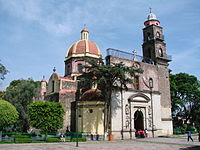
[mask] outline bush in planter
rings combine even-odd
[[[78,138],[79,143],[80,142],[86,142],[88,140],[85,138]],[[74,142],[78,141],[76,140],[78,139],[74,138],[70,141]]]
[[[185,130],[183,127],[179,127],[174,129],[174,134],[185,134],[186,131]]]
[[[60,138],[58,137],[49,137],[46,142],[61,142]]]
[[[32,139],[30,138],[16,138],[15,141],[15,143],[31,143],[32,141]]]

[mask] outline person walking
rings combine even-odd
[[[200,129],[198,133],[198,139],[200,143]]]
[[[190,138],[191,139],[193,143],[193,141],[191,131],[188,131],[188,142]]]

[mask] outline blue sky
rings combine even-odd
[[[59,75],[64,76],[64,58],[70,45],[80,39],[80,32],[85,23],[90,32],[89,39],[97,44],[100,48],[103,56],[106,57],[106,48],[114,48],[126,51],[131,52],[135,49],[140,56],[142,51],[141,47],[143,39],[142,34],[143,24],[147,17],[150,6],[160,22],[164,30],[165,40],[167,47],[167,51],[168,55],[172,55],[173,60],[170,64],[169,68],[175,73],[184,72],[196,76],[200,79],[200,0],[122,0],[0,0],[0,59],[10,72],[0,86],[0,90],[4,89],[9,85],[10,81],[23,78],[26,79],[31,77],[35,80],[41,80],[44,74],[47,80],[52,73],[53,67],[55,66]]]

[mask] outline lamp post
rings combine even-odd
[[[79,117],[78,114],[79,116],[78,111],[78,101],[76,101],[76,147],[78,147],[78,121]]]
[[[151,112],[152,116],[152,136],[154,139],[154,122],[153,119],[154,121],[153,116],[154,118],[153,109],[153,100],[152,95],[153,83],[153,79],[151,78],[150,77],[149,82],[150,93],[151,101],[151,108],[152,114]]]

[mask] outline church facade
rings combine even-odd
[[[135,76],[133,80],[133,83],[128,85],[128,91],[114,92],[112,96],[112,116],[110,126],[115,139],[126,139],[135,138],[136,131],[141,130],[146,130],[149,137],[160,136],[165,136],[173,134],[171,111],[170,89],[168,64],[171,60],[171,58],[166,51],[166,45],[164,41],[163,29],[160,25],[159,19],[157,21],[156,15],[150,12],[148,15],[147,19],[144,23],[143,36],[143,42],[142,46],[143,56],[139,56],[135,53],[129,53],[114,49],[107,49],[106,64],[118,63],[122,63],[130,67],[141,68],[144,72]],[[65,112],[64,131],[67,127],[72,131],[76,131],[99,136],[103,139],[107,138],[108,133],[105,129],[104,108],[105,101],[98,96],[101,91],[94,87],[91,89],[85,92],[80,96],[78,91],[80,91],[78,81],[79,76],[85,71],[83,66],[88,64],[87,63],[84,58],[97,60],[102,58],[100,48],[93,42],[89,40],[89,31],[84,28],[81,32],[81,39],[70,46],[70,47],[65,58],[65,73],[64,77],[60,76],[54,71],[49,80],[47,87],[44,78],[41,83],[41,98],[48,101],[54,101],[62,103],[66,113]]]

